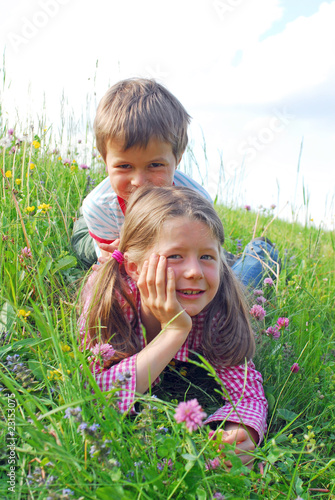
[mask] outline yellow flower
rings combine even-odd
[[[31,311],[25,311],[24,309],[20,309],[18,312],[18,316],[21,317],[22,317],[23,320],[26,320],[27,318],[31,313]]]
[[[32,171],[34,169],[36,165],[33,163],[29,163],[29,167]]]
[[[7,172],[6,170],[5,176],[8,178],[12,178],[12,173],[9,169]]]
[[[40,142],[36,140],[35,139],[32,143],[36,150],[37,149],[40,147]]]
[[[62,157],[60,155],[58,158],[58,161],[62,161]]]
[[[184,367],[182,367],[181,371],[180,369],[180,373],[182,376],[186,376],[187,374],[187,369]]]
[[[69,352],[71,350],[70,346],[62,344],[61,347],[63,352]]]
[[[28,206],[26,209],[27,212],[30,213],[34,211],[35,210],[35,206]]]
[[[44,203],[40,205],[39,204],[38,208],[42,213],[46,213],[46,211],[48,211],[51,207],[51,205],[50,204],[46,204]]]
[[[17,185],[20,185],[21,183],[21,179],[17,178],[15,181]]]
[[[71,165],[70,169],[72,172],[76,171],[77,167],[76,165]]]

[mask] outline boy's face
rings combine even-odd
[[[152,138],[149,142],[146,148],[134,146],[124,151],[122,142],[117,140],[110,141],[107,146],[106,164],[111,185],[114,191],[118,196],[127,201],[132,193],[139,187],[146,185],[151,185],[161,187],[172,186],[174,177],[174,173],[181,158],[177,161],[173,154],[171,145],[165,142]]]

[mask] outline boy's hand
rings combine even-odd
[[[179,316],[167,327],[170,330],[179,331],[187,335],[190,331],[192,327],[192,322],[191,318],[183,309],[177,299],[175,287],[175,278],[173,270],[167,267],[166,257],[152,254],[149,261],[144,261],[137,284],[141,295],[141,302],[143,313],[147,315],[151,313],[159,322],[162,329],[180,312]]]
[[[220,429],[215,433],[219,434],[218,439],[220,443],[218,447],[218,451],[224,450],[224,443],[231,444],[236,444],[235,452],[239,457],[244,465],[251,469],[253,465],[253,458],[248,454],[243,454],[244,451],[251,452],[255,450],[255,445],[258,441],[258,435],[256,431],[250,427],[246,427],[246,429],[237,423],[228,422],[225,429]],[[230,468],[232,463],[228,460],[226,460],[225,465]],[[223,456],[229,457],[223,454]]]
[[[111,257],[111,254],[118,248],[120,241],[120,239],[116,239],[113,243],[108,244],[104,243],[99,243],[98,245],[101,251],[101,256],[97,259],[100,264],[95,264],[91,267],[94,271],[98,271],[101,267],[101,265],[106,263]]]

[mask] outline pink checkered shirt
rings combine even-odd
[[[256,430],[261,442],[266,430],[267,404],[262,385],[262,375],[256,371],[253,362],[249,361],[246,365],[227,367],[213,366],[217,375],[223,383],[227,393],[223,398],[226,404],[208,417],[205,423],[224,420],[237,423],[241,423]],[[115,384],[120,388],[118,392],[118,405],[121,412],[129,411],[134,412],[134,406],[136,383],[136,365],[137,353],[121,361],[110,368],[94,374],[99,388],[103,391],[113,390]],[[187,339],[173,358],[179,361],[187,362],[190,350],[201,353],[201,342],[202,330],[205,314],[201,313],[192,318],[193,325]],[[145,341],[141,322],[140,310],[141,304],[139,292],[135,283],[129,278],[129,287],[133,294],[136,301],[139,321],[136,331],[141,343],[141,347],[145,348]],[[87,343],[87,338],[85,324],[91,296],[90,283],[89,278],[86,288],[86,302],[79,323],[83,348]],[[133,320],[133,313],[130,308],[125,308],[125,313],[130,321]],[[159,378],[153,382],[152,386],[159,382]],[[123,385],[120,387],[120,380]]]

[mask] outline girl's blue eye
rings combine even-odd
[[[178,259],[182,257],[178,254],[174,254],[169,256],[168,255],[167,259]]]

